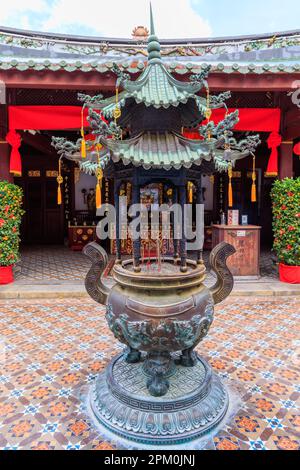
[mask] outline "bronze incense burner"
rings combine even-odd
[[[92,260],[92,266],[86,278],[86,288],[91,297],[98,302],[106,305],[106,317],[108,324],[116,339],[127,346],[125,353],[114,359],[105,372],[101,374],[92,393],[91,406],[99,422],[117,434],[144,443],[172,444],[195,438],[218,424],[227,410],[228,398],[226,391],[207,363],[197,355],[194,349],[207,334],[213,321],[214,305],[229,296],[233,286],[233,278],[226,265],[226,258],[236,251],[230,244],[222,243],[213,250],[210,257],[210,263],[217,276],[217,283],[210,289],[203,284],[206,270],[204,265],[187,259],[187,271],[182,273],[173,258],[165,258],[158,272],[155,259],[151,259],[151,266],[142,266],[140,272],[135,272],[132,259],[113,266],[114,285],[110,289],[106,286],[101,276],[108,260],[106,253],[97,243],[90,243],[83,252]]]

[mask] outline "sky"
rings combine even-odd
[[[265,33],[300,29],[300,0],[178,0],[152,0],[157,35],[161,38],[178,38],[213,37]],[[1,2],[0,15],[0,25],[14,28],[39,31],[83,35],[126,38],[130,37],[134,27],[140,25],[149,26],[149,0],[80,0],[7,0]]]

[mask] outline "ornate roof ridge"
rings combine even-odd
[[[113,44],[133,45],[139,43],[136,39],[128,38],[119,38],[103,36],[84,36],[50,32],[46,32],[7,27],[0,25],[0,34],[20,36],[26,38],[46,40],[51,40],[67,42],[100,44],[99,43],[107,42]],[[193,44],[204,44],[221,43],[263,40],[271,39],[275,36],[279,38],[294,36],[300,36],[300,29],[295,30],[281,31],[248,35],[226,36],[222,36],[202,38],[176,38],[160,39],[161,46]]]

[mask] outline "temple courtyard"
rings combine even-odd
[[[100,434],[86,413],[86,399],[89,388],[99,372],[105,368],[113,356],[120,352],[123,346],[115,340],[106,323],[103,308],[87,298],[56,300],[0,300],[1,341],[0,414],[0,449],[110,449],[121,448],[119,443],[111,442]],[[222,450],[263,450],[267,449],[298,450],[300,445],[300,394],[299,377],[300,373],[299,360],[300,299],[289,297],[272,298],[268,297],[231,297],[216,307],[215,318],[210,334],[199,346],[198,350],[225,382],[230,390],[234,390],[234,415],[229,417],[225,426],[207,440],[204,448]]]
[[[14,270],[15,283],[0,287],[0,299],[57,298],[88,298],[84,284],[85,277],[91,265],[90,261],[81,251],[72,251],[67,246],[36,245],[36,246],[22,246],[20,260]],[[241,297],[256,296],[300,296],[300,285],[295,285],[283,283],[278,280],[278,269],[275,256],[269,249],[261,250],[260,259],[260,279],[236,279],[232,295]],[[214,274],[209,271],[209,251],[204,251],[204,259],[207,270],[205,284],[209,286],[215,282]],[[109,262],[104,274],[105,281],[109,284],[112,280],[111,274],[115,258],[110,256]]]

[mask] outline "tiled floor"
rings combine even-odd
[[[0,316],[2,351],[0,350],[1,371],[0,382],[0,449],[109,449],[115,446],[100,437],[85,413],[83,398],[98,372],[104,369],[113,355],[120,351],[120,345],[112,337],[103,315],[104,309],[91,301],[82,299],[58,301],[8,301],[0,303]],[[209,335],[199,347],[199,351],[208,360],[219,374],[240,390],[242,403],[232,421],[214,437],[214,447],[219,450],[234,449],[300,449],[300,414],[299,350],[300,308],[299,301],[291,299],[272,300],[261,298],[257,301],[253,298],[230,300],[217,307],[214,324]]]
[[[50,281],[76,281],[74,282],[82,281],[90,267],[90,262],[88,258],[80,252],[75,252],[63,246],[34,246],[30,247],[23,247],[21,251],[21,260],[17,267],[16,277],[17,281],[26,283],[30,282],[39,283]],[[261,274],[265,279],[278,278],[277,268],[270,251],[263,251],[261,254]],[[204,252],[204,260],[208,266],[208,262],[209,252]]]
[[[89,259],[80,252],[73,251],[64,246],[31,246],[21,248],[21,258],[17,268],[18,271],[17,280],[26,282],[30,281],[39,282],[50,280],[55,281],[79,281],[83,280],[91,264]]]

